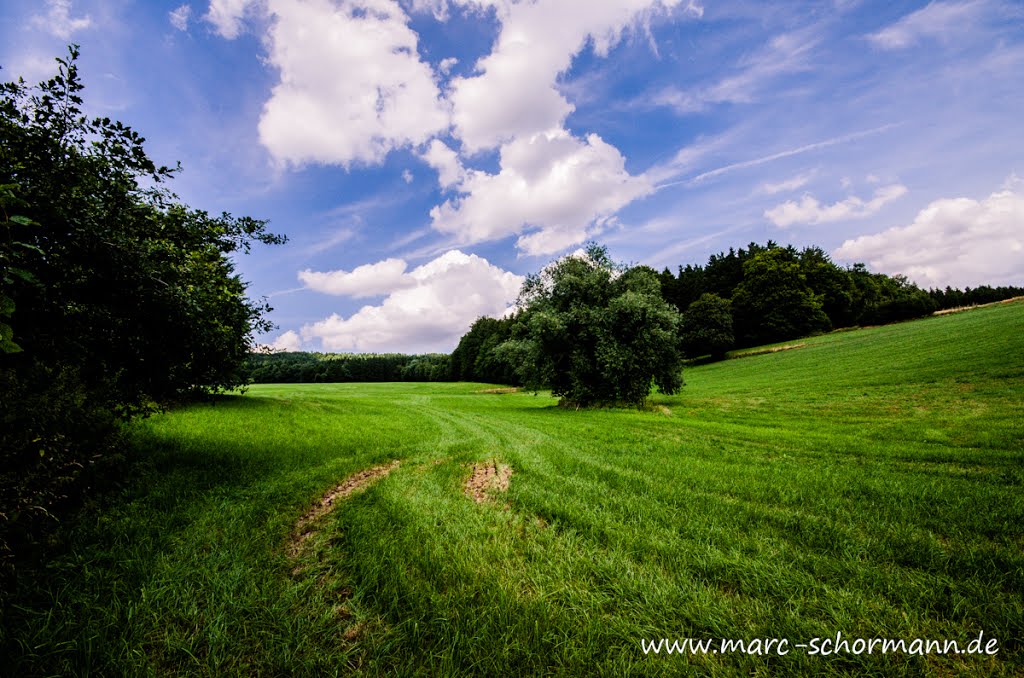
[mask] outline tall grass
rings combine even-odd
[[[1015,303],[892,326],[839,333],[803,340],[806,346],[688,369],[682,395],[654,397],[654,410],[563,410],[542,393],[486,393],[480,384],[264,385],[242,396],[168,413],[139,424],[135,433],[141,461],[123,496],[108,498],[68,527],[49,567],[27,578],[4,613],[2,645],[13,670],[30,673],[243,675],[422,674],[778,675],[1018,675],[1024,671],[1024,360],[1024,304]],[[791,644],[840,633],[846,638],[997,638],[997,656],[811,655],[795,650],[785,657],[731,654],[644,656],[639,641],[660,638],[788,638]],[[297,521],[320,496],[354,472],[397,460],[402,464],[388,476],[336,504],[296,559],[287,548]],[[493,459],[514,468],[509,491],[477,504],[462,493],[471,464]]]

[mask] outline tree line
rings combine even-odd
[[[434,382],[451,380],[450,356],[446,354],[426,354],[418,355],[396,354],[338,354],[307,352],[281,352],[277,353],[255,353],[250,355],[246,368],[248,379],[254,383],[335,383],[358,382]]]
[[[990,302],[1024,295],[1024,288],[1008,286],[923,290],[904,276],[870,272],[862,262],[848,267],[837,266],[820,247],[795,248],[769,241],[711,255],[705,265],[680,265],[674,274],[668,267],[659,272],[644,266],[630,267],[657,278],[660,297],[681,314],[677,328],[678,348],[687,359],[723,357],[730,350],[790,340],[839,328],[885,324],[926,316],[938,310]],[[481,318],[474,322],[451,355],[452,379],[514,384],[525,384],[520,358],[506,349],[524,318],[519,314],[500,319]]]
[[[0,84],[0,570],[12,573],[12,554],[33,552],[55,517],[86,495],[95,481],[118,478],[125,422],[183,398],[229,390],[245,383],[244,367],[257,334],[270,330],[266,304],[249,299],[231,257],[248,251],[253,243],[278,244],[285,239],[266,230],[266,222],[247,217],[215,216],[182,204],[165,186],[180,168],[158,167],[146,154],[143,137],[124,123],[84,115],[76,49],[73,45],[54,77],[32,88],[22,80]]]
[[[985,284],[974,288],[967,287],[962,290],[947,286],[943,289],[929,289],[929,294],[936,303],[939,309],[943,310],[997,302],[1015,297],[1024,296],[1024,287],[1004,286],[992,287]]]
[[[527,279],[515,314],[501,319],[482,317],[474,322],[450,355],[289,353],[251,354],[245,376],[257,383],[372,382],[401,381],[469,381],[549,388],[557,395],[571,394],[567,402],[624,402],[642,400],[656,372],[662,375],[662,389],[670,392],[676,388],[667,376],[685,358],[722,358],[729,350],[788,340],[843,327],[884,324],[926,316],[938,310],[983,303],[1024,295],[1024,288],[987,286],[923,290],[904,277],[869,272],[863,263],[841,268],[819,247],[794,248],[769,241],[711,255],[705,265],[678,266],[676,274],[667,268],[659,272],[645,266],[624,266],[613,263],[604,248],[591,244],[583,257],[566,257]],[[635,336],[630,340],[621,325],[624,308],[641,300],[647,307],[642,318],[631,318]],[[635,382],[625,368],[644,358],[649,361]],[[639,345],[638,339],[649,341],[657,337],[657,350]],[[632,384],[623,391],[609,384]],[[617,362],[618,372],[608,366]]]

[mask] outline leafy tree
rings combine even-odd
[[[4,84],[0,101],[0,137],[4,153],[0,159],[0,184],[16,186],[20,217],[13,238],[31,248],[20,267],[30,272],[32,281],[14,280],[4,293],[15,301],[10,323],[26,352],[50,360],[76,360],[91,377],[108,382],[111,397],[130,410],[202,387],[222,390],[240,384],[238,371],[252,346],[254,334],[270,328],[263,316],[268,307],[245,298],[246,285],[235,273],[230,254],[248,251],[252,241],[277,244],[285,239],[267,232],[263,221],[226,214],[216,217],[180,204],[162,185],[177,171],[155,166],[145,153],[142,137],[125,125],[103,118],[89,120],[82,114],[76,48],[71,48],[69,59],[59,59],[60,73],[34,91],[19,83]]]
[[[814,332],[830,330],[830,323],[822,308],[821,298],[809,286],[794,252],[791,248],[776,248],[761,251],[743,264],[743,281],[736,287],[732,300],[734,320],[740,342],[746,345],[770,343],[808,335]]]
[[[677,275],[673,275],[667,267],[658,275],[661,285],[662,295],[665,300],[675,306],[679,311],[683,311],[691,304],[698,299],[705,290],[704,268],[687,264],[686,268],[679,266]]]
[[[730,301],[713,294],[705,293],[699,299],[692,303],[682,315],[680,333],[682,349],[690,357],[697,357],[710,354],[713,358],[721,358],[735,343]]]
[[[872,296],[868,301],[859,320],[861,324],[884,324],[926,316],[937,310],[938,305],[930,295],[919,288],[902,275],[888,276],[881,274],[873,274]]]
[[[770,240],[763,246],[753,242],[748,244],[747,249],[741,248],[737,250],[730,248],[729,252],[712,255],[703,270],[703,291],[711,292],[723,298],[730,298],[736,288],[744,280],[745,270],[745,263],[761,252],[780,248],[778,244]],[[795,255],[795,251],[791,246],[784,249],[791,255]]]
[[[0,519],[27,524],[73,494],[74,476],[115,447],[118,423],[159,403],[198,391],[219,391],[243,384],[243,366],[257,333],[270,328],[264,316],[269,307],[246,298],[246,284],[234,271],[233,254],[248,251],[252,242],[279,243],[285,239],[267,232],[263,221],[224,214],[218,217],[184,206],[163,186],[178,170],[156,166],[144,151],[144,138],[123,123],[83,115],[77,47],[71,47],[56,76],[32,89],[22,81],[0,84],[0,392],[5,396],[0,403]]]
[[[929,315],[940,307],[930,294],[919,288],[902,275],[889,276],[884,274],[869,272],[863,264],[857,263],[847,270],[855,290],[854,301],[857,312],[857,325],[873,325],[890,323]]]
[[[512,316],[499,319],[483,317],[477,319],[462,338],[451,356],[451,379],[456,380],[475,381],[521,385],[519,365],[508,358],[507,351],[499,351],[498,347],[511,338],[514,324],[518,321]]]
[[[822,309],[833,327],[847,327],[855,323],[856,319],[854,300],[855,290],[853,283],[847,271],[833,263],[828,255],[820,247],[807,247],[799,253],[800,270],[812,291],[821,297]]]
[[[641,404],[648,395],[653,381],[663,393],[676,393],[682,385],[682,356],[678,347],[677,332],[680,319],[678,312],[661,298],[657,274],[647,267],[621,267],[611,262],[606,249],[591,243],[583,256],[570,256],[552,263],[538,274],[528,276],[520,294],[519,305],[524,309],[512,340],[502,346],[503,356],[520,361],[523,368],[521,375],[529,385],[548,387],[566,403],[584,406],[599,404]]]
[[[728,252],[711,255],[703,271],[703,289],[724,298],[731,297],[733,290],[743,280],[743,252],[742,247],[739,254],[731,247]]]

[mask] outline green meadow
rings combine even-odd
[[[1024,303],[1017,301],[908,323],[832,333],[685,370],[686,386],[678,396],[652,395],[647,409],[562,409],[545,393],[499,392],[486,383],[255,385],[245,394],[172,411],[135,424],[132,473],[115,496],[103,496],[61,531],[52,560],[19,582],[17,602],[4,611],[2,648],[10,674],[139,675],[875,675],[1022,675],[1024,662]],[[793,646],[840,633],[844,639],[876,639],[997,640],[998,654],[813,653]],[[790,654],[717,653],[645,654],[640,641],[661,639],[788,639]],[[299,521],[327,493],[353,474],[399,460],[399,466],[321,510],[300,541]],[[475,502],[464,490],[474,464],[492,462],[512,468],[508,488]]]

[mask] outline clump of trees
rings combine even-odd
[[[451,379],[551,387],[566,398],[588,402],[612,399],[633,400],[645,389],[639,382],[622,388],[606,385],[592,391],[575,383],[611,383],[623,378],[596,356],[613,356],[616,351],[594,349],[608,326],[607,299],[595,293],[616,294],[616,287],[635,280],[654,310],[654,293],[681,314],[672,322],[659,312],[650,314],[658,333],[675,321],[675,348],[660,345],[654,352],[640,342],[621,344],[635,347],[645,373],[647,359],[657,354],[668,365],[675,365],[676,356],[723,358],[728,350],[798,338],[843,327],[884,324],[926,316],[939,309],[991,302],[1024,295],[1024,287],[984,287],[924,291],[903,276],[872,273],[861,263],[846,268],[836,265],[820,247],[807,247],[801,250],[769,241],[712,255],[705,266],[688,264],[674,274],[667,268],[658,274],[643,266],[617,270],[602,248],[591,247],[586,258],[567,258],[527,281],[517,315],[500,319],[479,318],[462,338],[451,359]]]
[[[453,368],[460,378],[498,376],[506,383],[520,383],[535,388],[547,388],[567,406],[638,405],[645,400],[654,384],[664,393],[675,393],[682,385],[682,357],[678,342],[680,314],[662,299],[656,272],[646,267],[628,267],[614,264],[604,247],[590,244],[582,256],[568,256],[549,265],[538,274],[528,276],[519,296],[517,314],[501,320],[481,319],[476,322],[453,354]]]
[[[264,221],[224,214],[216,216],[183,205],[164,187],[178,170],[157,166],[145,153],[143,137],[121,122],[85,116],[77,65],[78,49],[71,47],[56,76],[32,88],[20,80],[0,85],[0,460],[0,563],[8,563],[12,551],[29,547],[56,511],[88,490],[92,468],[117,457],[122,423],[172,400],[234,388],[244,383],[244,368],[256,334],[272,329],[265,316],[267,305],[247,299],[245,282],[236,274],[230,256],[248,250],[253,242],[277,244],[285,239],[268,232]]]
[[[450,373],[452,381],[477,381],[491,383],[522,385],[522,378],[517,367],[505,358],[504,352],[496,350],[499,346],[512,338],[513,318],[509,317],[500,319],[481,317],[474,322],[451,355],[450,364]]]
[[[684,314],[683,346],[690,358],[705,355],[721,358],[727,350],[792,339],[843,327],[894,322],[928,315],[938,308],[933,296],[919,288],[904,277],[870,273],[862,263],[846,268],[836,265],[820,247],[808,247],[801,250],[769,241],[766,245],[751,243],[745,248],[712,255],[705,266],[687,265],[674,274],[667,268],[659,274],[664,297]],[[724,318],[726,301],[731,325]]]
[[[255,353],[250,356],[246,370],[249,380],[254,383],[334,383],[357,382],[435,382],[452,380],[451,371],[451,356],[444,354],[407,355],[403,354],[333,354],[302,352],[280,352],[276,353]]]

